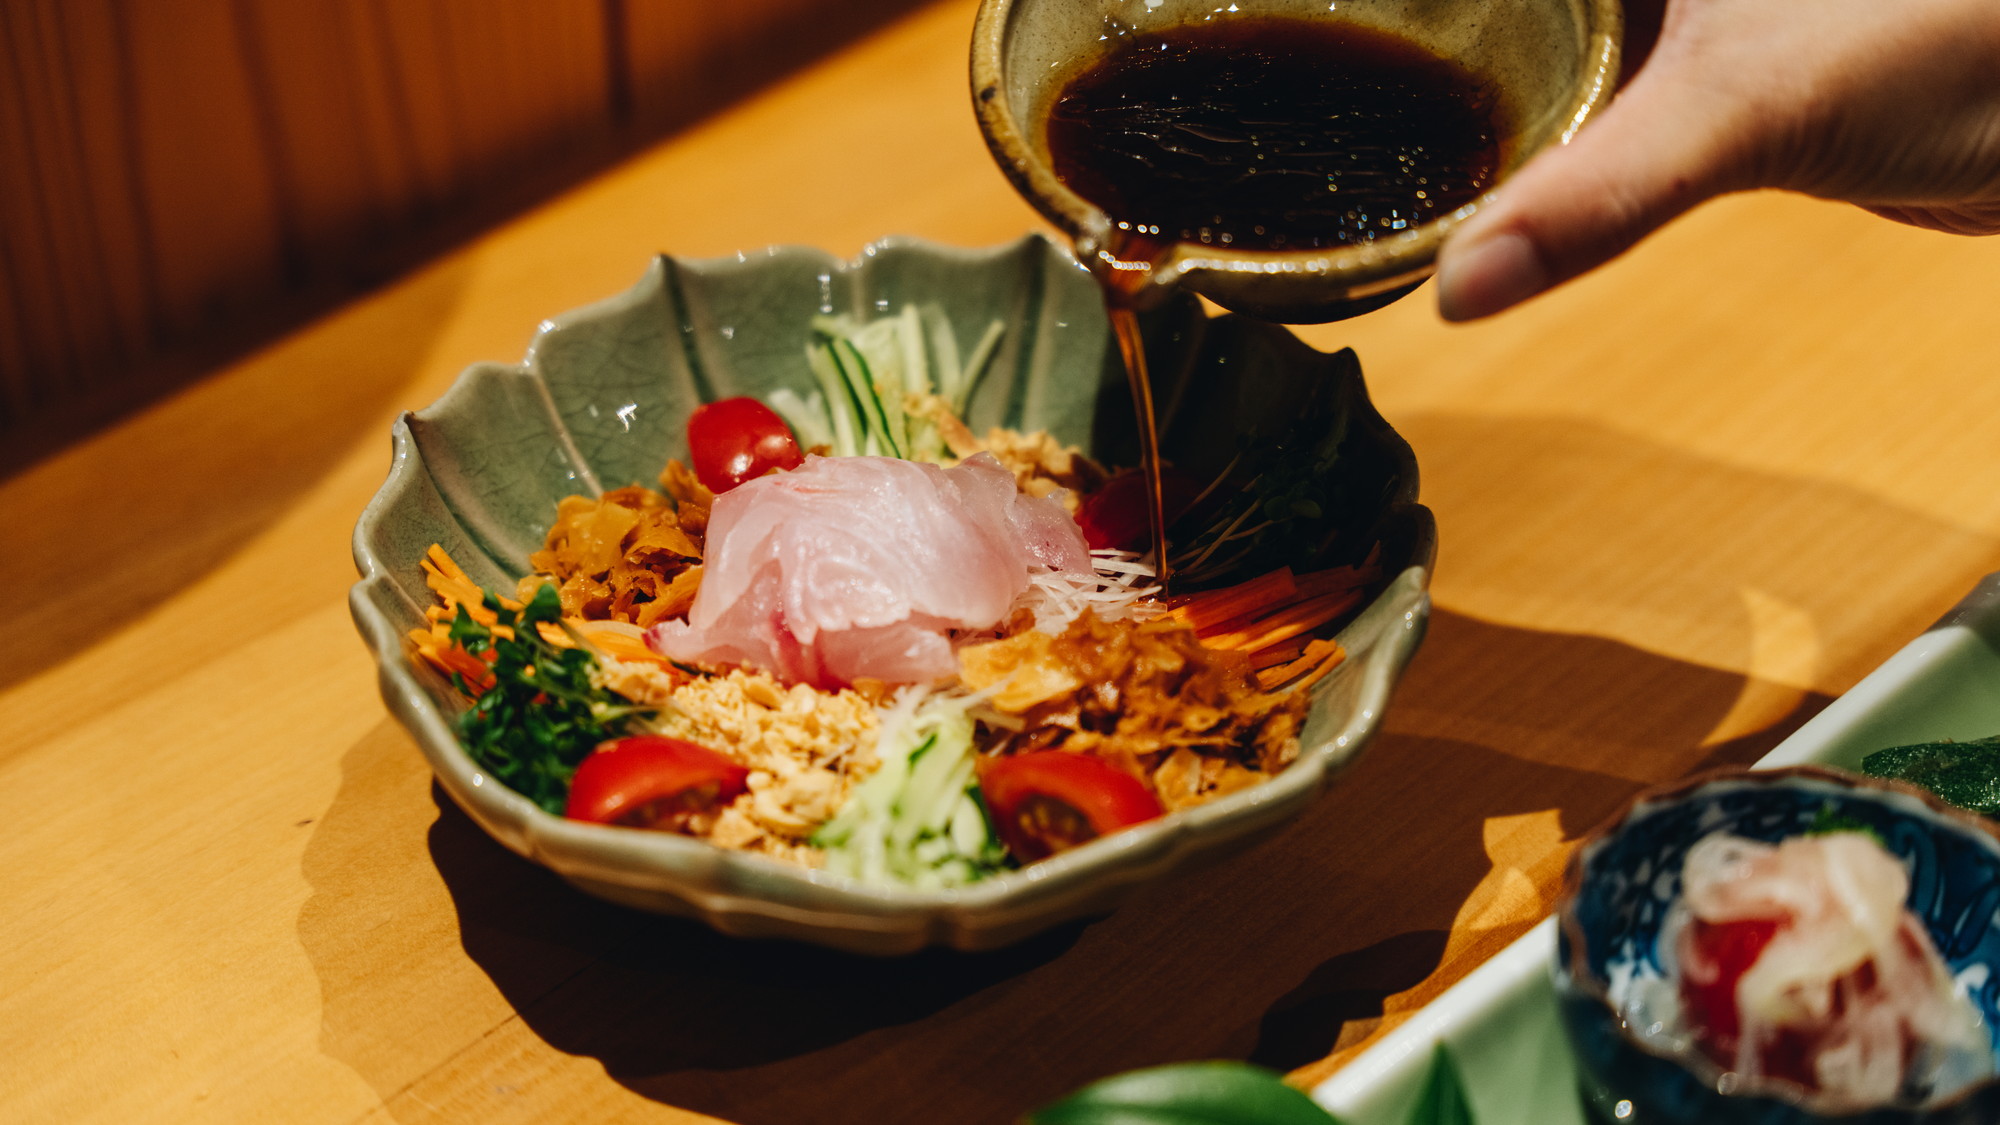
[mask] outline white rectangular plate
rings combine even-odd
[[[1559,1020],[1550,974],[1556,934],[1552,919],[1540,925],[1433,1001],[1312,1091],[1314,1099],[1349,1125],[1402,1125],[1420,1093],[1436,1044],[1447,1044],[1462,1071],[1478,1125],[1587,1125],[1576,1093],[1574,1068]],[[1902,649],[1758,762],[1759,768],[1814,763],[1856,770],[1865,755],[1887,746],[1945,739],[1965,740],[2000,734],[2000,575],[1989,576],[1944,619]]]

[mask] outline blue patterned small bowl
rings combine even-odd
[[[1912,872],[1908,907],[1921,917],[1954,975],[1967,982],[1989,1034],[2000,1022],[2000,935],[2000,833],[1993,824],[1952,808],[1914,787],[1815,766],[1768,771],[1711,773],[1642,794],[1621,814],[1589,835],[1569,864],[1562,903],[1555,980],[1564,1023],[1577,1057],[1585,1104],[1600,1121],[1641,1125],[1797,1125],[1833,1121],[1861,1125],[1987,1125],[2000,1120],[2000,1080],[1989,1079],[1925,1108],[1828,1109],[1785,1082],[1740,1079],[1693,1051],[1673,1055],[1636,1034],[1612,999],[1611,980],[1660,970],[1658,936],[1669,907],[1679,897],[1682,862],[1694,842],[1719,830],[1770,842],[1805,833],[1824,815],[1872,829]]]

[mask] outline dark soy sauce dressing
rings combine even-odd
[[[1353,25],[1284,19],[1238,19],[1131,36],[1065,87],[1051,108],[1046,135],[1053,168],[1066,185],[1107,212],[1119,230],[1150,244],[1197,243],[1251,250],[1320,249],[1367,241],[1424,224],[1478,197],[1492,182],[1501,158],[1495,94],[1470,73],[1400,37]]]
[[[1157,430],[1134,297],[1148,284],[1149,263],[1178,242],[1244,250],[1322,249],[1364,242],[1424,224],[1476,198],[1493,182],[1501,157],[1496,95],[1472,74],[1400,37],[1355,25],[1280,18],[1240,18],[1127,36],[1105,56],[1067,84],[1049,109],[1045,136],[1054,172],[1066,185],[1107,213],[1115,228],[1093,267],[1101,283],[1138,414],[1154,556],[1163,586],[1168,570]]]

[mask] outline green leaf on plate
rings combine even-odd
[[[2000,818],[2000,736],[1958,742],[1948,741],[1922,743],[1888,748],[1870,754],[1862,760],[1861,770],[1868,775],[1906,781],[1930,790],[1943,800],[1988,817]]]
[[[1217,1061],[1170,1065],[1125,1073],[1099,1082],[1024,1118],[1024,1125],[1339,1125],[1338,1121],[1301,1092],[1283,1082],[1276,1073],[1242,1063]]]
[[[1449,1052],[1441,1043],[1435,1052],[1423,1095],[1406,1120],[1406,1125],[1476,1125],[1461,1076]]]

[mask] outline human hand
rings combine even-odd
[[[1673,218],[1709,197],[1767,186],[1852,202],[1893,220],[1961,234],[2000,234],[2000,0],[1668,0],[1657,46],[1622,94],[1567,145],[1540,153],[1499,189],[1493,199],[1448,240],[1439,257],[1438,301],[1444,319],[1462,321],[1493,314],[1606,262]]]

